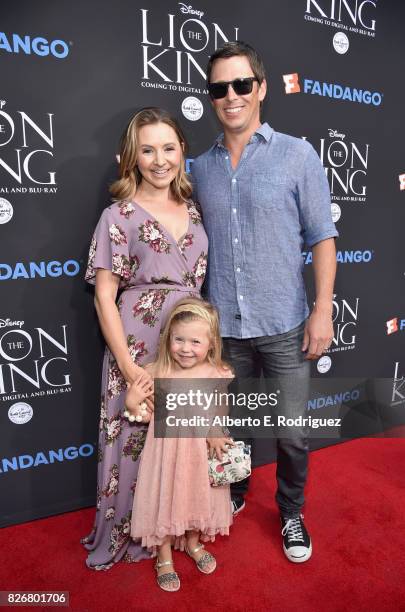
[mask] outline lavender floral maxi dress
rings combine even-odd
[[[120,276],[120,292],[117,304],[131,357],[140,366],[155,360],[160,332],[164,325],[168,313],[178,300],[189,295],[198,297],[206,270],[208,243],[199,213],[192,201],[188,203],[189,222],[187,231],[177,243],[170,234],[151,214],[134,202],[117,202],[103,211],[91,243],[86,278],[87,282],[95,284],[96,269],[107,269]],[[146,438],[147,426],[129,422],[123,416],[126,385],[114,358],[107,346],[103,362],[101,408],[99,431],[97,507],[94,529],[83,541],[89,553],[86,564],[93,569],[107,569],[120,560],[134,562],[150,555],[130,539],[131,514],[140,456]]]

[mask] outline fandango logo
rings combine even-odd
[[[386,322],[387,334],[388,335],[389,335],[396,332],[405,330],[405,319],[400,319],[396,317]]]
[[[368,250],[362,251],[338,251],[337,254],[336,259],[338,263],[366,263],[370,262],[373,256],[372,251]],[[312,251],[308,252],[303,252],[302,255],[304,259],[304,263],[308,264],[312,263]]]
[[[46,39],[42,37],[31,38],[29,35],[21,36],[13,33],[9,39],[5,33],[0,31],[0,49],[12,53],[25,53],[27,56],[33,53],[39,56],[46,56],[51,55],[59,59],[65,58],[69,53],[69,46],[64,40],[54,40],[50,42]]]
[[[354,389],[352,390],[339,393],[322,397],[319,397],[309,400],[307,406],[309,410],[315,410],[331,406],[346,404],[351,401],[357,401],[360,397],[360,389]]]
[[[306,94],[318,95],[331,98],[344,100],[377,106],[381,105],[383,95],[378,92],[371,92],[367,90],[359,89],[332,83],[322,82],[315,80],[304,78],[304,85],[302,90],[299,80],[299,75],[295,73],[283,75],[286,94],[300,93],[302,91]]]
[[[70,446],[63,449],[43,451],[39,451],[34,455],[26,454],[10,458],[2,458],[0,461],[0,473],[6,473],[11,470],[13,471],[52,464],[56,462],[62,462],[66,460],[73,460],[81,457],[85,458],[94,454],[95,449],[93,444],[86,443],[78,447]]]
[[[42,262],[30,262],[26,264],[19,262],[14,265],[4,264],[0,264],[0,280],[14,280],[22,278],[31,279],[38,277],[44,278],[49,277],[55,278],[64,275],[72,277],[77,275],[80,270],[80,265],[78,261],[74,260],[68,260],[63,263],[56,261]]]

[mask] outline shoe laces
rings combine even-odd
[[[282,536],[288,535],[288,542],[295,541],[300,541],[304,542],[304,537],[300,517],[293,518],[289,518],[285,524],[282,530]]]

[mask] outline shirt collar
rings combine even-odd
[[[259,136],[267,142],[269,142],[271,138],[273,132],[273,128],[265,121],[254,133],[251,138],[250,142],[257,141]],[[223,143],[224,135],[222,132],[217,138],[215,142],[215,146],[224,147]]]
[[[255,133],[263,137],[266,142],[269,142],[271,138],[273,131],[274,131],[272,127],[266,122],[265,121]]]

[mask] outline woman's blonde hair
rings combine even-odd
[[[165,326],[161,336],[160,341],[157,358],[154,364],[154,377],[165,376],[175,364],[170,352],[171,333],[173,325],[180,322],[186,322],[204,320],[209,326],[209,333],[211,345],[207,355],[207,358],[210,364],[219,369],[229,369],[228,365],[224,363],[221,356],[222,352],[222,344],[221,340],[218,314],[214,306],[207,302],[197,298],[185,298],[176,303],[169,315]]]
[[[175,199],[179,201],[186,201],[190,198],[192,191],[192,187],[185,171],[185,156],[187,149],[187,143],[184,135],[177,121],[165,110],[155,107],[149,107],[141,110],[132,117],[121,138],[120,144],[119,165],[119,174],[120,178],[113,183],[110,187],[110,192],[114,201],[130,199],[134,196],[135,192],[142,180],[142,175],[137,166],[137,150],[139,129],[145,126],[160,123],[164,123],[170,126],[175,132],[181,146],[182,152],[182,157],[179,172],[173,180],[171,184],[172,193]]]

